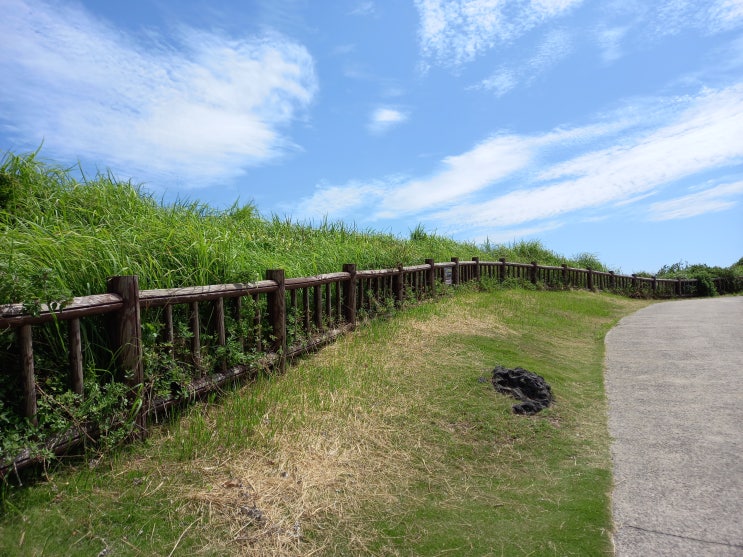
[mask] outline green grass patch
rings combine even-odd
[[[451,297],[425,303],[389,319],[372,322],[311,357],[295,362],[284,376],[267,376],[241,389],[193,407],[155,431],[147,441],[97,461],[95,466],[49,468],[44,480],[29,487],[5,487],[3,517],[0,521],[0,555],[90,555],[108,549],[112,555],[342,555],[609,555],[611,467],[602,374],[604,335],[618,318],[648,303],[586,292],[496,290],[485,293],[462,290]],[[524,367],[545,377],[556,395],[556,404],[534,417],[515,416],[510,409],[515,401],[497,393],[485,378],[496,365]]]

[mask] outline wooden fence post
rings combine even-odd
[[[454,264],[452,271],[452,284],[457,286],[460,282],[460,259],[457,257],[452,257],[451,260]]]
[[[680,297],[682,293],[682,282],[680,278],[678,278],[675,286],[676,295]]]
[[[568,265],[566,264],[562,264],[562,276],[563,288],[567,288],[569,286],[568,281]]]
[[[318,331],[321,331],[323,326],[323,312],[322,293],[322,289],[321,285],[314,285],[313,288],[313,321],[314,325]]]
[[[425,289],[428,294],[432,296],[434,292],[435,286],[436,275],[435,274],[435,259],[425,259],[425,263],[430,266],[426,273],[426,285]]]
[[[396,307],[401,307],[404,301],[405,292],[404,283],[404,268],[402,264],[398,265],[397,273],[393,277],[393,289]]]
[[[127,382],[132,389],[136,389],[143,385],[144,381],[142,354],[141,323],[140,313],[138,275],[110,277],[107,281],[108,292],[119,295],[123,302],[123,308],[111,315],[112,337],[112,352],[117,355],[117,361],[120,373],[125,377]],[[146,432],[146,410],[142,404],[135,417],[135,423],[139,430],[138,434],[143,436]]]
[[[21,358],[21,364],[22,382],[24,402],[24,415],[35,427],[38,423],[37,414],[37,401],[34,364],[32,336],[32,329],[31,325],[23,325],[18,330],[17,337],[20,348]]]
[[[655,296],[657,291],[657,276],[653,276],[652,279],[652,288],[653,296]]]
[[[199,301],[194,301],[190,303],[190,327],[192,336],[191,341],[191,350],[193,362],[197,368],[201,369],[202,362],[201,357],[200,328]]]
[[[532,284],[536,285],[537,284],[538,274],[538,266],[536,261],[534,261],[530,263],[532,266],[530,270],[531,271],[531,275],[530,279],[532,283]]]
[[[348,281],[343,282],[343,316],[346,323],[352,326],[356,325],[357,312],[356,308],[357,304],[356,271],[356,264],[347,263],[343,265],[343,272],[349,273],[350,277]]]
[[[507,258],[503,257],[499,259],[499,260],[501,264],[499,271],[499,278],[500,282],[504,282],[504,281],[506,277],[506,259]]]
[[[69,361],[70,365],[69,376],[70,387],[75,394],[84,395],[84,388],[83,365],[81,339],[80,320],[76,318],[68,321],[69,355]]]
[[[610,288],[613,290],[617,289],[616,288],[616,279],[614,271],[609,271],[610,279]]]
[[[594,287],[593,275],[593,271],[590,267],[587,270],[587,289],[591,291],[593,291]]]
[[[227,335],[226,330],[225,316],[224,299],[220,297],[215,300],[214,305],[214,315],[215,325],[218,343],[220,347],[225,348]],[[220,361],[220,367],[223,372],[227,370],[227,359],[223,356]]]
[[[472,259],[475,263],[474,280],[478,282],[480,281],[481,277],[480,258],[478,257],[473,257]]]
[[[273,341],[271,349],[278,355],[278,371],[282,373],[285,371],[286,363],[287,342],[286,321],[286,301],[285,274],[283,269],[274,269],[266,271],[266,279],[271,280],[276,282],[278,287],[276,291],[268,293],[267,297],[268,307],[268,318],[272,330]]]

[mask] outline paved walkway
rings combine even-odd
[[[743,296],[676,301],[655,304],[621,320],[606,338],[606,382],[615,484],[612,508],[615,527],[614,543],[618,557],[673,556],[743,556]]]

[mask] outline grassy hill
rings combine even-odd
[[[493,261],[501,257],[516,261],[583,266],[590,253],[571,261],[546,249],[538,242],[521,242],[509,246],[462,243],[427,232],[420,226],[413,227],[408,239],[369,230],[360,230],[340,222],[301,223],[273,216],[264,218],[252,204],[217,210],[194,200],[162,204],[141,188],[106,174],[83,180],[76,178],[76,169],[65,169],[41,160],[36,153],[22,156],[7,153],[0,163],[0,303],[56,299],[105,292],[107,276],[137,273],[142,289],[254,281],[261,278],[267,268],[284,268],[288,277],[310,276],[320,273],[340,271],[344,263],[356,263],[359,269],[375,269],[422,263],[427,257],[444,262],[455,256],[467,261],[476,256]],[[596,270],[604,267],[598,262],[592,261]]]

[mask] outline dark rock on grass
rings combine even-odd
[[[554,399],[550,386],[541,376],[519,367],[511,369],[498,365],[493,371],[492,382],[495,388],[499,392],[510,395],[523,402],[513,406],[514,413],[519,414],[532,415],[549,406]]]

